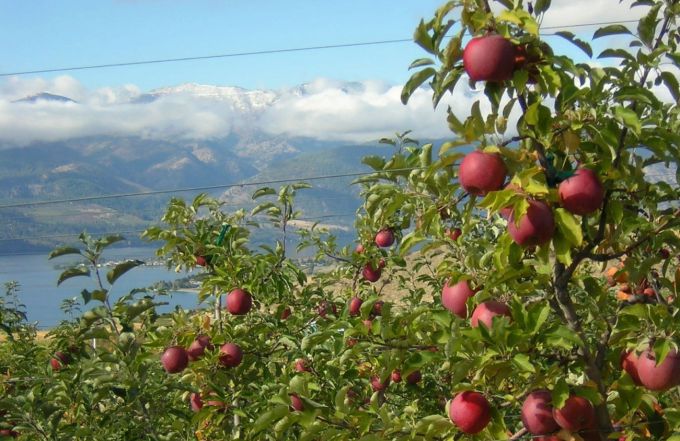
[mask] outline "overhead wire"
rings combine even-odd
[[[19,71],[1,72],[0,77],[62,72],[132,66],[206,60],[274,54],[334,49],[343,48],[392,44],[412,42],[413,38],[401,38],[382,40],[333,44],[288,48],[270,49],[207,55],[132,61],[52,68]],[[606,21],[587,23],[581,23],[569,24],[558,26],[545,26],[540,29],[566,29],[576,27],[586,27],[616,24],[633,23],[639,20],[621,20],[619,21]]]

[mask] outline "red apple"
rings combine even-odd
[[[559,426],[571,432],[576,432],[582,429],[594,427],[596,420],[595,411],[590,401],[580,396],[570,396],[565,402],[563,407],[559,409],[553,407],[553,417]]]
[[[637,368],[638,358],[634,351],[626,351],[621,354],[620,360],[622,369],[627,372],[633,381],[637,385],[642,385],[638,372]]]
[[[656,296],[656,292],[653,288],[649,287],[648,287],[643,290],[642,294],[649,297],[654,297]]]
[[[375,244],[379,247],[390,247],[394,243],[395,239],[394,233],[391,228],[386,228],[381,230],[376,234],[375,239]]]
[[[69,355],[64,353],[60,351],[57,351],[54,356],[54,357],[50,359],[50,365],[54,371],[60,371],[64,367],[70,363],[71,359]]]
[[[231,343],[226,343],[220,347],[220,352],[219,361],[223,366],[228,367],[234,367],[238,366],[241,362],[243,357],[243,353],[241,349],[237,344]]]
[[[360,309],[363,302],[360,298],[355,296],[356,297],[351,298],[349,302],[349,308],[348,306],[349,314],[352,316],[358,316],[360,313]]]
[[[528,432],[535,435],[545,435],[557,431],[559,427],[553,416],[553,410],[551,393],[546,390],[538,390],[530,393],[526,398],[523,404],[521,412],[521,418],[524,425]]]
[[[390,380],[389,376],[383,381],[382,382],[379,376],[373,376],[370,381],[371,383],[372,388],[374,392],[387,390],[386,389],[389,384]]]
[[[229,312],[233,315],[243,315],[247,314],[250,310],[252,306],[252,298],[250,294],[246,291],[242,289],[238,288],[233,290],[228,294],[227,299],[227,308]]]
[[[189,360],[187,352],[183,347],[177,346],[172,346],[165,350],[161,357],[161,362],[164,368],[167,373],[178,373],[182,371],[187,367]]]
[[[363,254],[365,250],[365,247],[362,245],[364,244],[357,244],[355,248],[355,253],[359,254]]]
[[[317,312],[320,317],[325,318],[326,318],[328,313],[332,313],[333,315],[337,315],[337,309],[336,305],[332,303],[327,301],[323,301],[317,308]]]
[[[289,395],[291,403],[291,408],[295,411],[303,411],[304,409],[304,404],[300,397],[296,394],[294,393],[289,394]]]
[[[560,183],[558,188],[558,192],[560,203],[567,211],[579,215],[586,215],[597,211],[602,205],[604,199],[605,191],[595,172],[589,169],[581,168],[576,170],[573,175]]]
[[[204,354],[206,349],[214,349],[210,341],[210,337],[205,335],[201,335],[196,338],[187,349],[187,354],[190,361],[195,361],[201,358]]]
[[[459,170],[459,180],[461,185],[468,193],[478,196],[484,196],[489,192],[501,189],[506,178],[507,170],[505,165],[500,155],[496,153],[487,153],[480,151],[473,151],[465,156],[460,165]]]
[[[514,215],[511,215],[508,221],[508,231],[513,240],[518,244],[522,246],[534,246],[543,244],[550,241],[554,235],[555,225],[554,217],[551,208],[545,203],[541,201],[529,200],[529,206],[527,211],[519,220],[518,227],[515,222]]]
[[[647,350],[640,354],[637,363],[637,369],[641,383],[646,388],[653,391],[665,391],[680,384],[680,356],[673,348],[667,355],[663,362],[657,365],[654,353]]]
[[[406,380],[408,384],[413,385],[414,385],[420,382],[422,378],[422,373],[418,370],[412,372],[407,376]]]
[[[451,402],[449,408],[449,416],[452,422],[463,432],[467,434],[475,434],[482,431],[488,424],[491,419],[490,405],[486,398],[480,393],[472,391],[465,391],[458,394]]]
[[[462,232],[460,228],[453,228],[455,229],[447,230],[447,232],[446,232],[448,237],[453,241],[455,241],[461,236]]]
[[[205,266],[207,265],[207,261],[205,257],[200,255],[196,256],[195,255],[195,259],[196,265],[201,266]]]
[[[349,348],[351,348],[356,345],[359,341],[357,338],[348,338],[346,341],[346,346]]]
[[[463,62],[464,68],[471,80],[476,81],[488,81],[499,82],[511,79],[515,68],[515,58],[516,54],[515,45],[501,35],[493,34],[476,37],[469,41],[463,51]]]
[[[295,371],[301,373],[305,372],[309,372],[306,361],[305,359],[296,359],[294,367]]]
[[[190,406],[192,410],[192,411],[197,412],[201,410],[203,406],[203,401],[199,393],[191,393],[189,398]]]
[[[280,319],[282,320],[286,320],[291,314],[291,309],[288,307],[287,307],[281,312]]]
[[[663,248],[659,250],[659,256],[663,259],[668,259],[670,256],[670,252],[667,248]]]
[[[511,312],[509,307],[503,303],[495,301],[488,301],[478,305],[473,312],[471,318],[471,326],[477,328],[480,322],[484,324],[487,328],[491,328],[493,318],[497,316],[506,316],[511,318]]]
[[[19,432],[15,431],[11,429],[0,429],[0,436],[3,437],[9,437],[16,438],[19,436]]]
[[[402,380],[401,374],[399,370],[393,370],[393,372],[391,374],[391,381],[395,383],[400,383]]]
[[[470,288],[467,280],[463,280],[458,282],[452,286],[449,286],[447,281],[444,286],[442,292],[442,303],[444,307],[462,319],[467,317],[467,307],[466,302],[468,298],[474,296],[475,292]]]
[[[362,272],[364,279],[372,283],[373,283],[379,280],[381,275],[381,268],[374,269],[371,263],[367,263]]]
[[[371,330],[372,326],[372,320],[368,319],[364,319],[362,323],[363,323],[365,327],[369,330]]]
[[[383,301],[376,301],[373,306],[371,313],[372,317],[379,316],[382,314],[382,309],[385,302]]]

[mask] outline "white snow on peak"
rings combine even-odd
[[[234,107],[240,110],[261,110],[271,105],[279,96],[276,92],[268,90],[250,90],[238,87],[226,86],[207,85],[192,83],[187,83],[176,86],[168,87],[153,90],[148,94],[157,97],[179,95],[188,95],[195,98],[228,102],[234,105]]]

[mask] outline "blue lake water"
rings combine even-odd
[[[55,326],[62,320],[68,318],[60,308],[63,300],[76,297],[82,303],[81,290],[86,289],[95,289],[95,280],[84,277],[76,277],[65,281],[57,287],[57,280],[63,269],[58,267],[73,261],[74,256],[63,256],[48,261],[47,253],[35,254],[0,256],[0,289],[4,294],[4,282],[15,281],[20,283],[19,299],[26,307],[29,321],[38,322],[39,328],[47,328]],[[158,281],[165,280],[169,281],[186,276],[186,273],[177,273],[160,266],[140,266],[129,271],[116,281],[111,292],[112,299],[116,299],[133,289],[147,287]],[[118,248],[107,250],[104,254],[105,260],[139,259],[145,261],[152,260],[154,250],[149,248]],[[178,305],[186,309],[197,308],[197,295],[189,292],[174,292],[169,296],[162,296],[157,300],[170,303],[157,309],[160,312],[168,312]],[[89,309],[100,302],[93,301],[81,307],[82,311]],[[100,269],[103,277],[111,268],[105,267]]]

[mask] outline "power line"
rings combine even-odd
[[[227,184],[208,186],[161,190],[143,192],[123,193],[65,199],[28,202],[0,205],[0,209],[27,207],[30,206],[39,206],[66,203],[123,198],[175,193],[211,190],[274,184],[311,181],[349,177],[355,177],[379,173],[394,173],[422,169],[425,167],[410,167],[404,168],[378,171],[358,172],[330,175],[325,175],[295,178],[276,179],[272,180],[255,182],[247,182],[235,184]]]
[[[44,235],[34,236],[23,236],[4,238],[0,238],[0,242],[40,239],[54,239],[66,237],[75,237],[81,234],[81,232],[76,232],[72,233],[64,233]],[[340,213],[323,215],[309,216],[293,219],[293,221],[308,221],[342,217],[356,216],[356,213],[352,212],[353,213]],[[91,234],[99,236],[115,235],[134,234],[143,233],[147,229],[142,229],[138,230],[119,231],[105,232],[92,232]],[[263,217],[265,215],[256,215],[250,217]],[[0,254],[0,256],[12,255],[14,254]]]
[[[110,63],[91,65],[64,67],[0,73],[0,77],[72,71],[86,70],[119,67],[181,62],[252,56],[282,53],[286,53],[343,48],[369,46],[413,42],[412,38],[371,41],[300,47],[238,52],[198,56],[132,61]],[[638,20],[624,20],[622,21],[611,21],[576,24],[569,24],[561,26],[547,26],[541,28],[543,29],[563,29],[577,27],[584,27],[614,24],[633,23]]]

